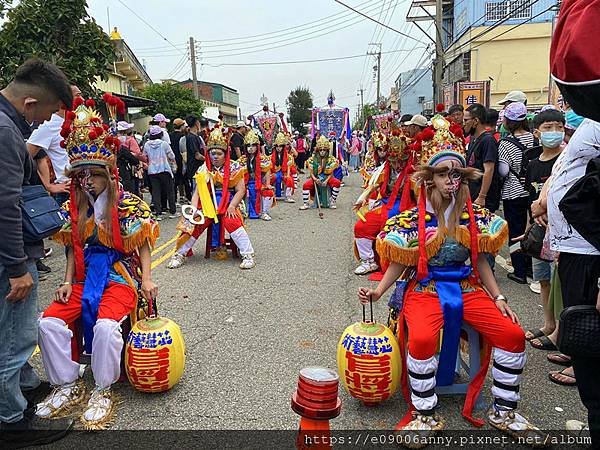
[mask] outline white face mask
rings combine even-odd
[[[320,151],[319,153],[321,157],[325,157],[326,156],[328,152],[326,151]]]
[[[118,138],[121,143],[124,143],[126,140],[126,136],[122,135],[121,134]]]

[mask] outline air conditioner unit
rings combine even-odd
[[[418,103],[421,104],[425,101],[425,97],[423,96],[419,96],[418,99]]]

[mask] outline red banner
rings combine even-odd
[[[263,137],[268,146],[272,145],[274,133],[276,131],[277,121],[277,115],[263,115],[256,118],[259,128],[263,135]]]

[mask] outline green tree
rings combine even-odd
[[[365,104],[359,116],[358,122],[354,122],[353,129],[362,129],[364,126],[366,120],[370,117],[379,113],[379,112],[375,104]]]
[[[311,111],[313,107],[313,98],[310,91],[307,87],[299,86],[291,92],[286,100],[286,104],[288,108],[288,116],[293,128],[302,132],[302,133],[306,133],[305,124],[310,123],[311,119]]]
[[[12,4],[12,0],[0,0],[0,19],[2,19],[5,15],[8,9],[10,9],[10,8]]]
[[[159,112],[172,119],[178,117],[185,119],[186,116],[193,115],[200,116],[204,110],[203,103],[195,98],[192,90],[177,84],[160,83],[148,86],[138,93],[140,96],[157,101],[157,105],[143,110],[143,113],[151,116]]]
[[[0,31],[0,84],[5,85],[12,79],[17,68],[28,58],[34,56],[53,62],[64,71],[68,78],[88,95],[93,92],[92,86],[98,76],[106,80],[115,59],[114,48],[109,38],[87,12],[87,2],[83,0],[22,0],[6,13],[7,20]],[[0,11],[14,2],[10,0],[0,0]]]

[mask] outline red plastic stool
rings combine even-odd
[[[206,238],[205,257],[206,259],[210,258],[212,247],[212,236],[213,224],[211,223],[206,230]],[[227,250],[231,251],[232,257],[235,258],[239,258],[239,252],[238,248],[232,238],[229,236],[224,239],[225,246]]]

